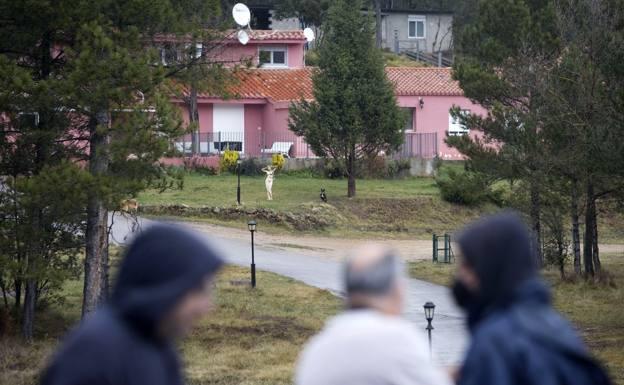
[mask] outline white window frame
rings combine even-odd
[[[450,112],[449,115],[449,121],[448,136],[460,136],[469,134],[470,130],[461,124],[458,119],[454,117]],[[461,114],[465,116],[471,113],[471,109],[461,109]]]
[[[260,65],[260,56],[261,52],[265,51],[266,52],[270,52],[270,63],[261,64],[261,68],[288,68],[288,47],[285,45],[281,46],[262,46],[258,47],[258,61]],[[284,63],[277,63],[279,64],[274,63],[274,52],[284,52]]]
[[[40,119],[39,117],[39,113],[37,112],[20,112],[19,111],[18,116],[33,116],[34,118],[34,124],[36,128],[37,126],[38,128]]]
[[[180,61],[180,52],[176,46],[172,45],[171,47],[163,46],[160,49],[161,62],[163,66],[167,66],[171,65],[176,64]],[[167,54],[167,50],[171,48],[175,51],[175,58],[173,62],[168,62],[166,58]]]
[[[426,39],[427,34],[426,21],[426,16],[422,15],[409,15],[408,18],[408,29],[407,34],[409,39]],[[418,36],[418,22],[422,22],[423,26],[423,34],[422,36]],[[410,25],[412,22],[416,24],[414,29],[415,35],[410,35]]]
[[[407,126],[406,125],[406,130],[403,132],[410,133],[415,132],[415,127],[414,129],[415,123],[415,114],[416,108],[414,107],[400,107],[405,110],[408,115],[411,111],[411,118],[410,118],[412,125],[411,123],[411,128],[407,128]]]

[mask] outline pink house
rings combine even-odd
[[[291,103],[302,99],[313,100],[311,76],[315,68],[303,66],[305,38],[302,31],[256,31],[251,34],[249,43],[244,46],[236,41],[220,54],[224,60],[231,61],[250,59],[257,67],[236,72],[236,81],[229,90],[237,97],[226,100],[207,94],[200,94],[198,101],[200,140],[200,151],[203,156],[214,155],[227,148],[240,151],[246,155],[256,157],[279,152],[294,157],[310,157],[314,156],[304,141],[288,130],[288,108]],[[449,109],[458,105],[462,110],[485,114],[485,109],[473,103],[464,96],[457,82],[452,80],[450,68],[410,67],[387,67],[386,71],[389,79],[394,83],[399,106],[406,109],[410,117],[405,128],[407,138],[400,155],[430,158],[438,156],[444,159],[461,159],[461,155],[444,144],[445,136],[469,133],[450,116]],[[190,134],[175,144],[186,154],[190,154]],[[185,106],[178,100],[173,100],[184,110]],[[183,116],[188,116],[187,112],[183,110]]]

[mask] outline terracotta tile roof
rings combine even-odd
[[[275,40],[298,40],[305,41],[306,39],[304,35],[303,30],[252,30],[250,34],[250,42],[256,41]]]
[[[253,30],[249,31],[250,43],[262,41],[293,41],[293,40],[305,42],[306,40],[303,30]],[[189,42],[193,40],[191,35],[182,36],[178,36],[171,34],[158,34],[152,37],[152,40],[157,43],[185,42]],[[235,41],[238,45],[237,30],[231,29],[222,32],[214,31],[209,35],[209,39],[217,39],[221,37],[226,41]]]
[[[267,99],[278,102],[305,99],[313,99],[311,74],[315,68],[307,67],[300,69],[261,69],[239,70],[236,75],[237,81],[229,90],[232,94],[244,99]],[[397,96],[463,96],[462,92],[457,81],[451,80],[451,68],[407,67],[387,67],[386,71],[389,79],[395,84]],[[214,97],[207,94],[203,94],[199,97]]]
[[[258,98],[266,98],[272,101],[287,101],[313,98],[311,76],[313,68],[309,67],[298,69],[263,69],[239,70],[236,75],[237,81],[230,88],[231,93],[241,98],[251,99]],[[199,97],[210,97],[212,96],[204,94]]]
[[[452,79],[451,68],[425,67],[388,67],[386,70],[389,80],[394,83],[397,91],[397,95],[410,96],[463,96],[463,92],[459,86],[458,82]]]

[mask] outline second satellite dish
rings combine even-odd
[[[307,42],[311,42],[315,39],[315,35],[314,31],[310,28],[305,28],[303,32]]]
[[[249,9],[246,5],[241,3],[238,3],[234,5],[232,12],[235,21],[239,26],[244,27],[249,24],[251,18],[251,14]]]
[[[249,41],[249,36],[247,32],[243,30],[239,30],[237,34],[238,40],[242,45],[246,45]]]

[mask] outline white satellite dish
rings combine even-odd
[[[246,45],[249,41],[249,37],[248,33],[244,30],[239,30],[237,34],[238,40],[242,45]]]
[[[314,31],[310,28],[305,28],[303,32],[307,42],[311,42],[315,39],[315,35]]]
[[[234,4],[232,11],[233,17],[235,21],[239,26],[244,27],[249,24],[251,18],[251,14],[249,9],[246,5],[241,3]]]

